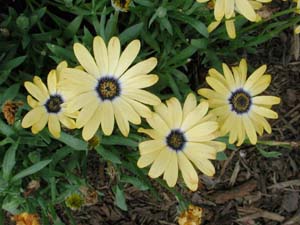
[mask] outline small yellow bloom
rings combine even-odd
[[[295,34],[299,34],[300,32],[300,25],[299,25],[295,27],[294,32]]]
[[[82,195],[77,193],[74,193],[70,195],[65,199],[66,206],[73,210],[79,210],[84,204],[84,199]]]
[[[83,128],[82,135],[84,140],[88,140],[92,138],[100,126],[105,135],[111,135],[113,131],[115,122],[116,121],[120,131],[124,136],[128,136],[130,128],[129,123],[137,124],[141,124],[141,117],[147,117],[151,116],[151,110],[143,104],[156,105],[160,103],[160,99],[151,93],[142,89],[154,85],[158,80],[158,76],[154,74],[147,74],[154,69],[157,63],[157,59],[153,57],[140,62],[130,67],[140,51],[140,40],[134,40],[128,44],[122,53],[119,38],[115,37],[111,38],[107,47],[102,37],[98,36],[93,39],[93,46],[94,58],[90,53],[82,44],[74,43],[74,52],[77,59],[84,69],[70,68],[65,68],[62,72],[64,79],[59,85],[67,91],[73,92],[74,98],[66,104],[70,113],[80,110],[76,123],[76,128]]]
[[[267,67],[266,65],[261,66],[250,75],[247,80],[247,66],[246,62],[243,58],[238,67],[232,67],[232,71],[227,65],[223,63],[223,71],[224,75],[213,69],[209,69],[209,75],[206,79],[207,82],[212,89],[206,88],[199,89],[198,93],[204,97],[209,104],[210,108],[212,108],[211,113],[218,117],[218,121],[220,125],[221,136],[228,134],[229,132],[229,143],[234,143],[236,140],[239,147],[244,141],[247,136],[252,144],[256,144],[257,140],[257,134],[262,135],[264,130],[271,134],[271,127],[265,118],[275,119],[278,118],[278,114],[270,109],[273,105],[280,103],[280,98],[273,96],[257,96],[267,89],[271,81],[271,75],[265,74]]]
[[[25,128],[31,127],[32,134],[35,134],[39,132],[48,124],[49,131],[55,138],[59,138],[61,130],[60,122],[66,127],[70,129],[75,129],[75,124],[74,120],[69,117],[75,117],[76,111],[72,114],[68,114],[65,110],[64,104],[70,97],[70,93],[65,92],[61,90],[58,86],[58,82],[60,81],[61,70],[67,67],[67,62],[62,62],[57,66],[56,70],[51,70],[47,77],[47,86],[43,83],[40,77],[35,76],[32,82],[27,81],[24,85],[27,91],[31,94],[27,96],[27,100],[29,105],[32,109],[25,115],[22,121],[22,127]]]
[[[178,224],[181,225],[201,225],[202,221],[202,208],[197,206],[191,205],[189,205],[189,207],[187,211],[182,212],[178,219]]]
[[[141,156],[137,162],[138,168],[143,168],[152,164],[148,174],[152,178],[157,178],[163,174],[163,178],[171,188],[175,186],[178,178],[178,170],[180,170],[184,181],[190,190],[196,191],[198,187],[198,175],[194,167],[195,166],[202,172],[208,176],[213,176],[215,172],[215,168],[209,159],[216,159],[217,152],[225,150],[226,144],[212,140],[219,136],[217,131],[219,127],[213,115],[207,114],[208,110],[208,103],[204,102],[197,105],[195,94],[189,94],[186,99],[183,108],[178,100],[174,97],[166,101],[166,105],[162,103],[154,107],[155,111],[152,116],[146,119],[152,129],[139,128],[138,132],[145,133],[153,139],[139,143],[139,151]]]
[[[129,3],[130,5],[131,0],[111,0],[111,3],[112,5],[115,9],[116,10],[124,12],[127,12],[129,8]]]
[[[23,212],[23,213],[16,215],[14,215],[11,219],[11,220],[16,222],[16,225],[40,225],[39,218],[37,214],[30,214],[26,212]]]

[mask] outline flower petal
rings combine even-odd
[[[104,134],[107,135],[111,135],[114,128],[114,112],[112,104],[110,101],[104,101],[101,106],[102,106],[103,109],[101,111],[101,126]]]
[[[158,156],[154,161],[149,171],[148,175],[152,178],[156,178],[163,174],[164,171],[170,160],[170,157],[172,153],[170,149],[169,151],[167,148],[163,148],[165,149],[161,150]]]
[[[119,61],[120,54],[121,48],[119,39],[116,37],[112,37],[109,42],[108,45],[108,74],[110,75],[114,75],[115,71]]]
[[[94,59],[90,53],[82,44],[76,43],[75,43],[73,47],[74,53],[77,59],[83,68],[90,74],[96,77],[96,78],[99,77],[100,73],[99,69],[96,64]]]
[[[48,127],[49,131],[55,138],[59,138],[60,136],[61,129],[58,117],[56,114],[49,114],[48,123]]]
[[[182,120],[182,108],[180,103],[178,99],[174,97],[173,97],[166,101],[168,107],[168,111],[170,111],[171,118],[172,120],[172,124],[170,128],[179,128],[181,126]]]
[[[178,157],[178,160],[179,168],[181,171],[182,176],[184,180],[184,181],[190,190],[195,191],[197,190],[199,181],[198,176],[194,168],[191,163],[187,158],[183,152],[179,152],[177,153]]]
[[[116,121],[119,129],[124,136],[127,137],[129,133],[130,128],[129,127],[129,123],[127,118],[125,114],[117,104],[113,104],[112,103],[115,116]]]
[[[40,88],[39,88],[34,84],[32,82],[28,82],[28,81],[24,83],[24,85],[27,91],[36,99],[40,102],[43,103],[48,99],[48,96],[47,96],[42,92]]]
[[[157,59],[153,57],[152,57],[138,63],[130,68],[122,75],[122,79],[126,79],[127,80],[131,79],[136,76],[143,75],[147,74],[155,68],[157,64]]]
[[[42,113],[42,115],[38,121],[34,124],[32,126],[31,130],[33,134],[36,134],[42,130],[43,130],[46,125],[48,121],[48,114],[46,113]]]
[[[169,187],[174,187],[176,184],[178,177],[178,164],[177,155],[175,151],[172,151],[171,153],[169,162],[165,169],[164,175],[163,178],[167,183]]]
[[[93,115],[90,119],[84,126],[82,132],[82,136],[85,141],[87,141],[91,139],[94,136],[98,129],[100,125],[101,119],[101,113],[100,111],[102,110],[101,106],[98,106],[98,107],[95,111]]]
[[[207,114],[209,105],[208,104],[207,102],[202,102],[192,111],[187,115],[181,126],[181,129],[185,131],[186,131],[192,128],[199,123],[200,120]]]
[[[104,41],[100,36],[96,36],[93,41],[93,51],[95,59],[99,69],[99,72],[100,76],[104,76],[108,75],[108,55],[106,45]]]
[[[186,119],[187,115],[195,109],[197,105],[197,101],[195,95],[193,93],[189,93],[188,96],[187,96],[183,106],[183,122]]]
[[[23,128],[27,128],[31,126],[39,121],[43,115],[44,114],[46,114],[46,110],[44,106],[39,106],[35,108],[34,108],[27,113],[24,117],[21,124]]]
[[[47,83],[50,95],[55,95],[56,93],[57,79],[56,72],[55,70],[51,70],[48,75],[47,78]]]
[[[78,117],[76,121],[76,126],[77,128],[81,128],[87,124],[90,119],[91,119],[94,114],[96,110],[99,105],[97,102],[93,101],[92,101],[85,105],[79,113]]]
[[[166,147],[166,144],[161,140],[147,140],[149,141],[144,141],[140,143],[139,144],[139,150],[141,155],[149,154],[150,153],[161,150],[161,149]]]

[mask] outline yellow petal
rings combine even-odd
[[[135,90],[126,90],[126,93],[124,89],[124,91],[123,95],[128,98],[130,98],[137,101],[147,104],[152,105],[157,105],[161,102],[159,98],[153,94],[149,92],[144,90],[137,89]]]
[[[39,102],[34,99],[29,95],[28,94],[27,99],[28,105],[32,108],[34,108],[38,106],[39,104]]]
[[[27,91],[36,99],[40,102],[44,103],[48,98],[49,97],[45,95],[36,85],[31,82],[25,82],[24,85]]]
[[[112,103],[115,116],[116,121],[119,129],[124,136],[127,137],[129,133],[129,129],[130,131],[128,120],[124,112],[119,108],[117,104],[113,104]]]
[[[254,96],[257,95],[261,93],[267,89],[271,82],[271,76],[269,75],[265,75],[261,77],[252,87],[249,91],[253,97]]]
[[[218,21],[222,20],[223,16],[224,18],[225,13],[224,8],[225,10],[225,1],[227,0],[216,0],[214,11],[214,15],[216,20]]]
[[[49,94],[48,90],[46,86],[43,82],[40,77],[36,76],[34,76],[33,81],[33,82],[40,90],[44,96],[49,96]]]
[[[76,121],[76,126],[77,128],[81,128],[86,125],[91,118],[95,112],[99,104],[98,102],[92,101],[91,102],[84,106],[80,112],[79,113],[78,117]]]
[[[227,19],[231,18],[234,14],[234,7],[235,1],[233,0],[226,0],[228,1],[224,1],[225,7],[224,6],[225,10],[225,18]]]
[[[242,59],[240,62],[239,66],[241,78],[241,82],[243,85],[246,81],[247,76],[247,72],[248,68],[247,67],[247,63],[245,59]]]
[[[217,153],[216,149],[208,145],[201,143],[199,143],[187,142],[185,146],[184,151],[185,154],[190,160],[194,158],[195,159],[216,159],[216,153]]]
[[[166,144],[161,140],[163,139],[158,139],[160,140],[152,140],[144,141],[140,143],[139,144],[139,150],[141,155],[149,154],[153,152],[161,150],[161,149],[166,147]]]
[[[153,57],[150,58],[145,60],[138,63],[130,68],[122,75],[122,79],[131,79],[136,76],[143,75],[147,74],[154,69],[157,64],[157,59]]]
[[[59,116],[59,120],[63,125],[69,129],[74,129],[76,128],[75,121],[72,119],[68,117],[62,113],[57,116]]]
[[[106,45],[104,41],[100,36],[96,36],[93,41],[93,50],[95,59],[98,66],[100,75],[103,76],[109,75],[108,74],[108,55]]]
[[[157,113],[153,113],[152,117],[146,119],[149,125],[161,135],[161,136],[165,136],[169,134],[170,130],[170,129],[166,123]]]
[[[158,79],[159,79],[157,75],[141,75],[130,79],[123,79],[123,77],[120,78],[120,80],[123,85],[123,90],[126,91],[124,90],[140,89],[152,86],[153,85],[156,83],[157,83]]]
[[[226,144],[222,142],[216,141],[210,141],[208,142],[203,142],[202,144],[208,145],[212,147],[218,152],[224,151],[226,148]]]
[[[208,32],[210,33],[216,29],[219,25],[221,23],[221,19],[220,21],[215,21],[211,22],[207,28]]]
[[[163,178],[167,183],[169,187],[174,187],[176,184],[178,177],[178,166],[177,155],[175,151],[172,151],[171,153],[169,162],[165,169],[164,175]]]
[[[114,127],[114,112],[112,104],[110,101],[104,101],[101,106],[102,106],[101,117],[101,126],[104,134],[107,135],[111,135]]]
[[[197,105],[197,101],[195,95],[193,93],[189,93],[188,96],[187,96],[183,106],[183,120],[185,120],[185,119],[189,113],[195,109]]]
[[[149,129],[139,128],[138,131],[139,133],[143,133],[148,135],[149,136],[154,139],[162,139],[165,137],[163,136],[155,130],[153,129]]]
[[[257,137],[254,126],[253,125],[251,121],[247,115],[243,116],[242,115],[242,119],[246,133],[251,143],[251,144],[255,145],[257,141]]]
[[[228,88],[223,85],[220,81],[212,77],[207,77],[206,80],[209,85],[216,91],[221,94],[226,95],[224,96],[228,96],[230,92],[229,92]]]
[[[173,123],[172,113],[164,103],[160,103],[159,105],[154,106],[154,109],[157,114],[159,114],[159,115],[166,123],[170,130],[173,126],[172,127]]]
[[[281,100],[279,97],[271,96],[257,96],[252,98],[252,102],[255,104],[259,104],[270,105],[279,104]]]
[[[200,120],[207,114],[209,105],[208,104],[207,102],[203,102],[199,104],[193,111],[188,114],[182,124],[181,129],[185,131],[186,131],[192,128],[199,123]]]
[[[233,75],[230,69],[227,65],[228,64],[223,63],[222,66],[225,78],[229,87],[231,90],[235,88],[236,88],[235,81],[233,77]]]
[[[204,174],[208,176],[213,176],[215,173],[215,169],[212,163],[207,159],[196,159],[196,158],[192,160],[193,164]]]
[[[143,168],[151,164],[159,155],[161,151],[156,151],[149,154],[143,155],[139,158],[139,159],[137,163],[137,165],[139,168]]]
[[[179,128],[181,126],[182,120],[182,108],[180,103],[178,99],[174,97],[173,97],[166,101],[168,107],[168,111],[169,109],[172,120],[172,124],[170,128]]]
[[[131,99],[124,96],[121,97],[128,102],[141,117],[148,118],[152,116],[152,112],[151,111],[148,107],[141,103]]]
[[[77,96],[76,97],[66,104],[66,111],[71,113],[76,111],[82,108],[91,102],[96,102],[98,100],[96,96],[94,91],[92,92],[88,92],[81,94]]]
[[[120,55],[121,48],[119,39],[116,37],[112,37],[109,42],[108,45],[108,74],[110,75],[114,75],[114,73],[118,64]]]
[[[121,76],[128,68],[132,63],[138,54],[139,50],[140,52],[140,47],[141,45],[139,40],[132,40],[134,41],[130,42],[121,55],[119,60],[117,68],[114,74],[117,77]]]
[[[166,148],[162,149],[164,150],[161,150],[158,156],[154,161],[149,171],[148,175],[152,178],[156,178],[163,174],[164,171],[170,160],[170,159],[172,152],[170,151],[173,151]]]
[[[235,1],[237,10],[245,17],[250,21],[255,22],[256,20],[256,14],[253,8],[249,2],[248,0],[237,0]]]
[[[100,111],[102,110],[101,106],[98,106],[98,107],[95,111],[93,115],[90,119],[84,126],[82,132],[82,136],[85,141],[87,141],[91,139],[94,136],[98,129],[100,125],[101,119],[101,113]]]
[[[198,187],[198,176],[194,168],[191,163],[184,154],[183,152],[179,152],[177,153],[178,157],[178,161],[179,167],[181,171],[182,176],[188,188],[193,191],[196,191]]]
[[[48,121],[48,114],[46,113],[42,113],[42,115],[38,121],[34,124],[32,126],[31,130],[33,134],[36,134],[42,130],[46,125]]]
[[[47,83],[50,95],[55,95],[56,93],[57,79],[56,72],[55,70],[51,70],[48,75],[47,78]]]
[[[61,129],[58,117],[56,114],[49,114],[48,123],[48,127],[49,131],[55,138],[59,138],[60,136]]]
[[[267,66],[265,65],[263,65],[260,67],[251,74],[247,80],[244,87],[246,90],[250,90],[254,84],[258,81],[260,77],[262,77],[265,72],[267,68]]]
[[[226,30],[228,35],[231,39],[235,39],[236,37],[235,23],[234,22],[235,20],[233,19],[229,19],[231,20],[226,20],[225,22]]]
[[[123,115],[125,119],[135,124],[139,124],[141,123],[141,119],[139,115],[126,100],[121,97],[120,97],[116,99],[111,103],[115,106],[113,107],[118,107],[120,112],[122,112]]]
[[[272,119],[276,119],[278,118],[278,114],[272,110],[264,107],[253,105],[252,108],[253,111],[262,116],[268,118]]]
[[[89,52],[82,44],[76,43],[75,43],[73,47],[74,53],[77,59],[83,68],[90,74],[96,77],[98,77],[100,76],[100,72],[94,60],[94,59]]]
[[[208,135],[212,133],[217,130],[219,126],[217,122],[213,121],[209,121],[207,122],[202,123],[198,125],[197,125],[190,129],[185,133],[189,141],[190,140],[194,140],[198,138],[199,137]]]
[[[21,124],[23,128],[27,128],[31,126],[39,121],[43,115],[44,114],[46,114],[46,110],[44,106],[41,106],[34,108],[27,113],[24,117]]]

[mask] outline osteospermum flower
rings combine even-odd
[[[74,44],[74,54],[84,70],[73,68],[67,68],[62,71],[65,80],[60,84],[64,89],[71,90],[76,93],[74,99],[68,103],[68,110],[71,112],[81,109],[75,124],[78,129],[83,127],[82,136],[86,141],[93,137],[100,125],[105,135],[110,135],[113,131],[115,119],[122,134],[127,137],[129,131],[129,121],[134,124],[141,124],[141,117],[148,117],[152,112],[143,104],[156,105],[160,103],[160,99],[154,95],[142,89],[154,85],[158,80],[158,76],[153,74],[146,75],[157,65],[157,60],[153,57],[138,63],[128,69],[136,57],[140,49],[140,40],[135,40],[129,43],[121,55],[120,54],[121,49],[119,39],[116,37],[111,38],[107,48],[104,41],[100,36],[94,37],[93,46],[94,58],[83,45],[78,43]]]
[[[23,212],[23,213],[16,215],[15,214],[12,218],[11,216],[11,220],[16,222],[16,225],[40,225],[39,218],[37,214],[30,214],[26,212]]]
[[[235,21],[235,14],[236,12],[240,14],[246,18],[248,20],[252,22],[255,22],[260,20],[260,18],[255,11],[256,10],[261,8],[263,3],[271,2],[273,0],[215,0],[214,11],[214,16],[216,21],[213,21],[209,26],[207,31],[212,32],[221,22],[224,17],[225,17],[225,24],[227,32],[229,37],[233,39],[236,37],[236,33],[234,21]],[[197,2],[202,3],[207,2],[210,0],[197,0]]]
[[[209,159],[215,159],[217,152],[225,149],[225,144],[221,142],[211,141],[217,137],[218,124],[212,115],[207,115],[208,109],[208,103],[204,102],[197,105],[196,99],[193,94],[189,94],[185,101],[183,108],[178,100],[174,97],[166,101],[166,104],[161,104],[155,107],[155,112],[152,117],[146,119],[148,123],[153,129],[146,129],[140,128],[138,131],[149,135],[153,140],[144,141],[139,144],[139,149],[141,156],[137,163],[138,167],[143,168],[152,164],[148,174],[152,178],[156,178],[163,174],[163,178],[167,183],[171,187],[175,186],[178,176],[178,169],[180,170],[183,178],[187,186],[193,191],[197,190],[198,184],[198,176],[194,167],[195,166],[206,175],[213,176],[215,172],[215,168]]]
[[[28,105],[33,108],[24,117],[22,121],[22,127],[26,128],[30,127],[33,134],[40,132],[48,123],[48,128],[50,132],[55,138],[59,138],[61,130],[60,122],[66,127],[70,129],[75,129],[75,121],[68,116],[75,116],[66,112],[63,103],[69,99],[70,95],[66,92],[61,91],[57,86],[58,81],[60,80],[61,70],[67,67],[67,62],[62,62],[57,66],[56,70],[51,70],[47,77],[47,88],[39,76],[34,76],[33,83],[28,81],[24,84],[25,87],[30,94],[27,97]]]
[[[271,75],[265,74],[266,70],[266,65],[261,66],[250,75],[247,80],[247,66],[246,62],[243,58],[238,67],[232,67],[232,72],[226,64],[223,64],[223,70],[224,76],[214,69],[209,69],[209,75],[206,79],[207,82],[212,89],[204,88],[198,90],[198,93],[206,98],[211,108],[212,108],[211,112],[217,116],[220,126],[221,135],[226,135],[229,131],[229,143],[233,143],[238,140],[237,146],[241,145],[244,141],[247,136],[252,144],[256,144],[257,140],[257,134],[262,135],[264,130],[271,134],[271,127],[265,118],[275,119],[278,118],[277,113],[270,109],[272,105],[280,103],[280,98],[273,96],[257,96],[267,89],[271,81]]]

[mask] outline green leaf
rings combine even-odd
[[[103,136],[101,143],[104,145],[119,145],[132,147],[136,147],[138,146],[138,142],[135,141],[128,138],[125,138],[121,136],[112,135],[112,136],[107,137]]]
[[[120,34],[119,36],[121,44],[123,44],[130,40],[132,40],[136,38],[141,32],[143,28],[144,24],[142,22],[137,24],[136,24],[129,27]]]
[[[192,39],[191,41],[191,45],[192,45],[199,49],[207,49],[208,43],[208,39],[204,38],[200,38],[202,39]]]
[[[11,71],[13,69],[17,67],[23,63],[27,56],[19,56],[21,57],[17,57],[5,63],[0,66],[0,70],[4,70],[3,71],[7,70]]]
[[[83,17],[82,16],[78,16],[70,23],[69,24],[65,30],[63,34],[63,37],[67,38],[65,39],[71,38],[75,35],[80,27],[80,26],[82,22]]]
[[[18,147],[19,143],[19,138],[18,141],[13,143],[6,152],[4,156],[2,167],[3,171],[3,178],[6,180],[8,180],[11,174],[11,172],[13,168],[15,165],[16,161],[15,157],[16,155],[16,151]]]
[[[260,147],[258,146],[256,146],[259,151],[264,157],[269,158],[277,158],[281,156],[282,154],[280,152],[274,151],[266,151]]]
[[[109,20],[107,22],[105,32],[105,37],[109,39],[116,33],[116,31],[118,23],[118,18],[119,12],[117,11],[116,10],[115,14],[111,14]]]
[[[186,64],[187,59],[193,55],[197,50],[197,48],[191,45],[187,47],[179,52],[179,54],[177,54],[173,57],[169,59],[168,64],[168,65],[172,65],[175,64],[176,66],[182,65]]]
[[[12,214],[16,214],[20,213],[19,208],[19,206],[24,204],[25,200],[19,196],[17,196],[7,195],[2,204],[2,209],[6,211],[11,213]]]
[[[121,209],[125,211],[127,211],[128,210],[125,197],[123,190],[119,188],[118,184],[116,187],[115,200],[115,204]]]
[[[175,19],[176,19],[186,24],[187,22],[190,25],[201,34],[205,37],[208,38],[209,34],[207,28],[204,23],[192,17],[186,16],[188,15],[183,15],[182,13],[174,12],[175,13],[171,14],[172,18]]]
[[[61,134],[59,140],[69,146],[75,150],[83,151],[87,150],[88,144],[87,142],[82,141],[82,140],[75,137],[64,132],[61,132]]]
[[[0,118],[0,133],[6,136],[13,136],[11,135],[15,134],[15,132],[12,127],[8,125]]]
[[[4,103],[7,100],[13,100],[17,95],[19,91],[20,85],[21,84],[17,83],[12,85],[8,88],[7,88],[3,94],[2,96],[1,94],[0,101],[0,105]]]
[[[144,191],[149,190],[149,186],[140,179],[136,177],[124,175],[125,176],[122,176],[120,181],[122,182],[129,183],[133,185],[140,190]]]
[[[37,172],[41,170],[49,164],[52,160],[44,160],[42,161],[41,161],[23,170],[17,174],[13,177],[12,177],[11,181],[13,182],[18,180],[24,177],[28,176]]]
[[[98,145],[95,149],[99,155],[100,155],[106,160],[108,160],[112,162],[117,164],[121,164],[121,161],[119,156],[111,150],[107,150],[105,149],[100,145]]]
[[[226,152],[218,152],[217,155],[216,160],[222,161],[227,159],[228,158],[226,154],[224,153]]]

